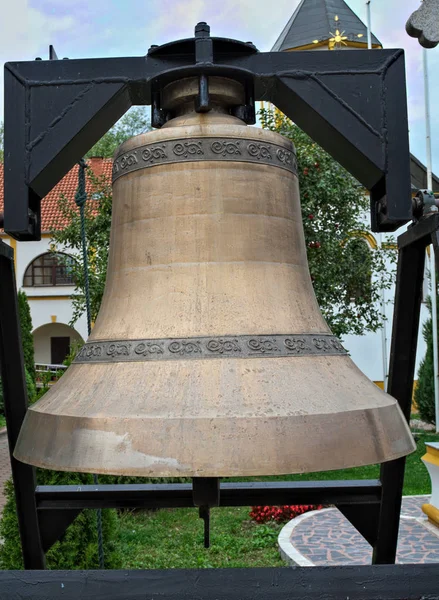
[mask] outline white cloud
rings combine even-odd
[[[30,6],[29,0],[16,0],[12,2],[2,3],[2,12],[0,22],[0,88],[3,89],[3,64],[7,61],[31,60],[39,55],[47,56],[49,43],[54,35],[67,31],[76,26],[75,20],[72,16],[66,15],[61,16],[45,14]],[[3,93],[0,97],[0,117],[3,113]]]
[[[59,16],[55,15],[47,15],[30,6],[28,0],[18,0],[3,5],[0,24],[1,55],[3,59],[6,53],[17,59],[28,60],[33,55],[39,52],[44,44],[48,46],[50,38],[53,34],[67,31],[76,25],[75,19],[68,15]]]

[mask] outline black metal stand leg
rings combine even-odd
[[[27,397],[17,302],[13,257],[13,252],[11,248],[0,241],[0,364],[3,388],[5,413],[13,479],[14,485],[19,526],[25,569],[45,569],[45,558],[41,543],[40,537],[35,495],[36,482],[35,469],[16,460],[12,455],[25,414],[27,406]]]
[[[210,548],[210,507],[216,506],[220,506],[220,482],[219,478],[212,477],[208,478],[196,477],[193,480],[193,488],[192,493],[194,505],[199,507],[199,516],[204,522],[204,548]]]
[[[388,393],[397,400],[408,422],[409,420],[411,407],[421,303],[425,258],[425,244],[422,239],[417,243],[409,244],[399,250],[391,349],[390,358]],[[373,564],[394,564],[396,556],[405,464],[405,458],[382,464],[381,468],[382,498],[377,541],[374,547]]]

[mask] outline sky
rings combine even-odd
[[[150,45],[163,43],[181,38],[192,37],[194,25],[200,21],[208,21],[213,36],[226,37],[253,42],[260,51],[269,51],[298,4],[300,0],[277,0],[276,4],[263,0],[46,0],[0,0],[0,88],[3,88],[3,63],[7,61],[32,60],[36,57],[48,58],[48,45],[53,44],[59,57],[84,58],[145,55]],[[411,13],[420,6],[420,0],[371,0],[372,29],[385,48],[405,48],[406,58],[411,151],[425,164],[426,157],[424,92],[422,58],[422,49],[417,40],[409,37],[405,30],[405,24]],[[439,47],[428,51],[432,126],[433,167],[439,176],[439,108],[436,100],[439,96],[439,70]],[[366,22],[366,0],[347,0],[348,5]],[[0,97],[0,121],[3,120],[3,93]]]

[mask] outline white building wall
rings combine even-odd
[[[41,241],[31,242],[16,242],[4,234],[0,234],[3,241],[15,249],[15,269],[17,289],[25,292],[28,298],[30,307],[33,327],[35,351],[35,361],[39,363],[50,364],[50,337],[68,337],[77,341],[88,339],[86,315],[82,315],[71,329],[69,325],[73,314],[71,296],[74,292],[74,286],[69,285],[36,287],[32,286],[23,286],[24,273],[31,262],[40,255],[50,251],[53,247],[49,234],[43,234]],[[59,325],[59,328],[45,327],[48,325]],[[57,248],[61,253],[63,248]]]
[[[68,325],[60,323],[49,323],[35,329],[33,333],[35,357],[35,363],[40,364],[52,364],[51,349],[51,337],[70,337],[70,343],[74,342],[81,344],[83,340],[79,334]]]
[[[387,318],[386,325],[386,373],[384,370],[382,329],[375,333],[369,332],[362,336],[348,335],[343,337],[343,341],[345,348],[349,351],[352,358],[355,363],[363,372],[367,377],[376,382],[384,382],[388,374],[388,369],[390,353],[392,324],[393,316],[393,301],[392,304],[386,306],[385,313]],[[425,355],[426,349],[426,345],[422,335],[422,325],[418,334],[418,342],[416,363],[415,380],[417,379],[417,375],[420,363]],[[422,302],[421,313],[421,325],[428,319],[429,315],[426,304]],[[394,287],[390,292],[386,292],[386,298],[394,297]]]
[[[390,289],[384,291],[384,313],[386,317],[383,328],[374,333],[369,332],[362,336],[354,335],[347,335],[343,337],[343,344],[350,353],[352,359],[368,378],[375,382],[385,384],[388,375],[393,319],[393,311],[395,291],[394,284]],[[418,340],[415,375],[417,381],[417,375],[421,360],[425,357],[426,345],[422,333],[422,325],[429,317],[429,312],[425,301],[430,293],[428,279],[428,258],[426,254],[426,266],[424,274],[423,301],[421,306],[420,325],[418,336]],[[406,227],[397,230],[391,239],[389,235],[382,234],[382,243],[387,244],[390,240],[394,243],[396,238],[405,231]],[[396,269],[396,263],[392,267],[389,262],[388,269]],[[379,234],[374,234],[377,236],[376,243],[380,244]],[[395,255],[397,250],[395,246]]]

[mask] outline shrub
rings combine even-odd
[[[25,368],[25,374],[27,390],[29,403],[31,403],[36,400],[37,395],[35,383],[33,379]],[[0,414],[4,415],[4,400],[2,382],[0,377]]]
[[[286,505],[282,506],[254,506],[249,514],[252,520],[256,521],[258,523],[263,523],[274,522],[281,523],[286,522],[308,511],[319,510],[324,507],[321,505]]]
[[[421,362],[418,372],[418,381],[414,396],[415,401],[421,419],[428,423],[435,424],[435,408],[434,385],[433,339],[432,319],[430,318],[423,324],[423,336],[427,346],[425,357]]]
[[[34,351],[32,331],[32,323],[29,304],[25,293],[20,291],[17,298],[23,350],[26,383],[29,402],[35,401],[36,397],[35,374]],[[0,414],[4,415],[4,402],[2,382],[0,377]]]
[[[64,570],[79,569],[92,569],[99,568],[97,535],[97,516],[95,510],[84,510],[77,516],[75,520],[67,529],[59,541],[54,544],[46,554],[47,565],[48,569],[60,569]],[[0,547],[0,568],[12,570],[23,569],[18,523],[15,505],[15,495],[12,480],[8,480],[5,485],[6,502],[0,523],[0,536],[4,543]],[[105,563],[105,568],[110,569],[120,568],[121,562],[115,542],[118,529],[118,519],[116,511],[107,509],[102,511],[102,517]],[[87,474],[62,473],[38,469],[37,476],[39,485],[82,484],[92,484],[92,476]]]
[[[23,349],[24,363],[27,370],[33,381],[35,381],[35,375],[34,342],[32,332],[32,322],[29,303],[26,294],[22,291],[18,291],[18,308],[21,331]]]
[[[54,544],[46,554],[47,567],[51,569],[60,569],[64,570],[77,569],[90,569],[99,568],[97,528],[97,514],[95,510],[85,510],[80,513],[58,541]],[[0,523],[0,536],[4,543],[0,547],[0,569],[23,569],[22,558],[14,491],[12,480],[8,480],[5,485],[6,502]],[[120,568],[121,563],[116,544],[116,538],[118,530],[118,516],[116,510],[102,510],[102,525],[104,545],[104,554],[105,568],[110,569]],[[92,474],[84,474],[60,472],[41,469],[37,469],[37,481],[39,485],[80,485],[93,484]],[[36,389],[32,378],[27,374],[26,379],[30,404],[37,399]],[[39,397],[48,390],[48,382],[39,392]]]

